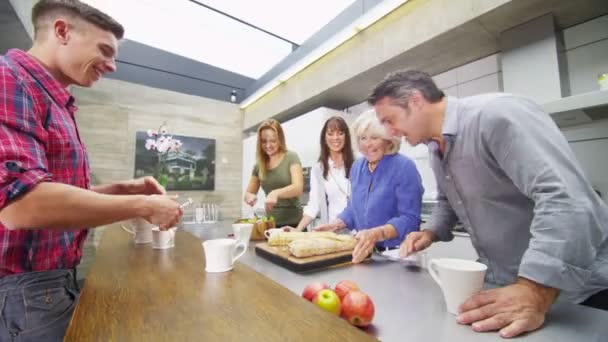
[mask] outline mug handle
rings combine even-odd
[[[239,249],[239,247],[243,247],[243,251],[233,258],[232,263],[233,264],[241,257],[244,255],[247,250],[247,246],[245,243],[242,242],[238,243],[237,243],[235,247],[235,251]]]
[[[438,271],[436,270],[437,264],[435,259],[431,259],[428,265],[428,269],[429,273],[436,283],[442,288],[442,284],[439,278]]]
[[[268,229],[264,231],[264,235],[268,240],[270,237],[270,229],[269,231]]]
[[[124,225],[121,225],[121,228],[127,232],[133,235],[135,235],[135,231],[128,228]]]

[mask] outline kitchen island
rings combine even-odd
[[[425,270],[412,271],[398,263],[375,258],[359,265],[339,267],[303,274],[293,273],[255,255],[253,243],[231,273],[206,275],[200,239],[226,237],[230,232],[230,223],[220,223],[215,225],[187,226],[178,232],[175,248],[167,250],[153,250],[150,245],[133,245],[128,234],[117,228],[107,229],[68,330],[66,341],[98,340],[109,341],[171,341],[175,340],[236,341],[362,341],[378,339],[384,341],[503,341],[496,333],[475,333],[467,326],[457,325],[454,316],[446,312],[440,290]],[[304,287],[312,281],[324,281],[332,285],[343,279],[353,280],[373,299],[376,309],[373,325],[365,330],[350,326],[343,320],[323,311],[298,296]],[[545,328],[517,340],[528,341],[605,341],[608,334],[608,313],[572,304],[557,303],[547,317]]]

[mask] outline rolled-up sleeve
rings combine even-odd
[[[439,241],[445,241],[443,242],[451,241],[454,237],[452,230],[458,220],[458,218],[441,188],[441,186],[438,186],[437,193],[437,203],[433,209],[430,219],[425,228],[426,229],[431,231],[435,234]]]
[[[398,216],[389,219],[387,223],[393,226],[397,231],[399,240],[402,241],[410,232],[419,230],[420,224],[420,217],[422,198],[424,191],[421,178],[414,163],[409,160],[403,163],[399,178],[395,188],[395,193],[397,200],[397,206]]]
[[[601,207],[595,203],[590,185],[584,176],[566,140],[547,114],[543,113],[539,106],[527,100],[500,99],[494,101],[484,110],[488,111],[487,115],[483,115],[480,123],[482,142],[487,146],[497,162],[518,189],[534,202],[534,215],[530,228],[531,237],[528,248],[523,255],[519,269],[519,275],[545,285],[564,290],[579,290],[591,275],[590,267],[607,235],[606,222],[601,222],[606,215],[596,212]]]
[[[6,69],[0,69],[0,124],[0,208],[4,208],[7,204],[25,193],[41,182],[51,180],[51,175],[48,171],[47,158],[46,160],[44,145],[47,139],[47,134],[43,127],[42,118],[36,114],[33,101],[31,97]]]
[[[345,223],[347,228],[352,230],[355,226],[355,221],[353,213],[351,204],[349,203],[342,213],[340,213],[337,217]]]

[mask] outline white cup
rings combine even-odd
[[[133,240],[135,244],[142,244],[149,243],[153,241],[152,230],[154,226],[145,220],[140,218],[130,220],[130,227],[122,225],[122,228],[133,236]]]
[[[274,234],[279,232],[283,232],[285,230],[282,228],[270,228],[272,229],[267,229],[264,233],[264,234],[267,239],[271,238],[269,237]]]
[[[175,236],[176,228],[174,227],[164,231],[159,229],[157,226],[152,229],[153,237],[153,248],[158,249],[166,249],[174,247],[174,240]]]
[[[446,304],[447,311],[453,314],[458,314],[458,307],[474,294],[482,289],[487,266],[483,264],[473,261],[460,259],[440,258],[438,259],[431,259],[428,265],[429,273],[440,287],[443,293]]]
[[[251,237],[253,226],[253,224],[249,223],[234,223],[236,224],[232,224],[234,236],[237,241],[238,242],[243,243],[247,246]]]
[[[234,239],[214,239],[212,240],[208,240],[202,243],[204,250],[206,262],[206,266],[205,268],[206,272],[213,273],[226,272],[232,270],[234,262],[242,256],[246,251],[246,243],[238,242]],[[234,255],[240,246],[244,249],[238,255],[234,256]]]

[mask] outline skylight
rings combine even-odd
[[[290,53],[294,47],[289,42],[268,34],[188,0],[84,0],[88,3],[106,12],[122,23],[126,30],[125,38],[256,79],[262,75]],[[246,0],[200,0],[199,2],[259,27],[295,43],[300,44],[321,28],[355,0],[312,1]]]

